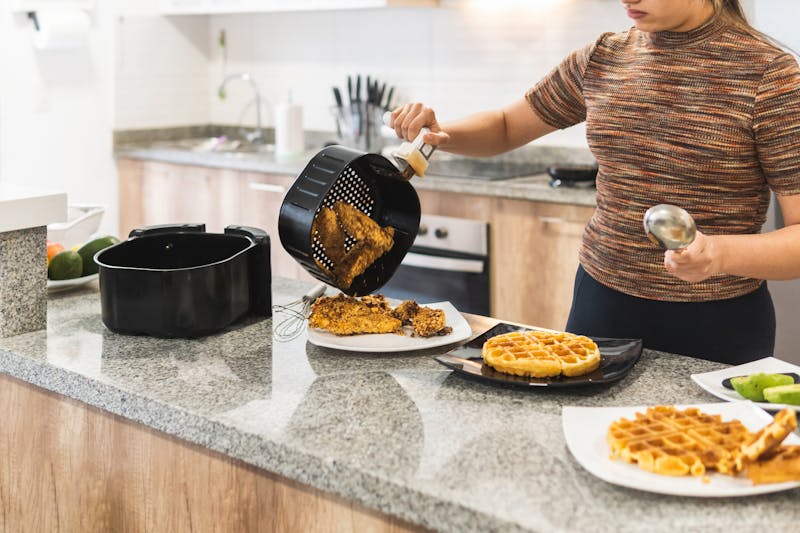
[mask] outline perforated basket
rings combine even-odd
[[[286,194],[279,215],[279,234],[282,245],[311,275],[325,283],[338,288],[349,295],[364,295],[376,291],[390,279],[413,243],[419,227],[420,215],[419,199],[414,189],[389,160],[377,154],[365,153],[341,146],[330,146],[320,151],[307,165]],[[347,287],[338,287],[335,280],[315,263],[317,259],[330,270],[333,266],[312,230],[314,218],[322,207],[331,207],[338,201],[346,202],[369,216],[383,227],[392,226],[395,230],[393,247],[370,266]],[[355,241],[347,237],[345,247],[348,251]]]

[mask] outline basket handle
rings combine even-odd
[[[135,238],[150,235],[165,233],[174,233],[179,232],[184,233],[193,232],[206,232],[205,223],[186,223],[184,224],[174,224],[154,225],[135,229],[130,232],[128,238]]]
[[[267,317],[272,316],[271,293],[270,237],[264,230],[254,227],[234,225],[229,225],[224,230],[225,235],[239,235],[249,238],[256,246],[249,251],[249,309],[251,313]]]

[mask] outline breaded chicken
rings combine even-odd
[[[335,297],[322,297],[316,300],[312,306],[309,318],[309,327],[324,329],[336,335],[347,335],[381,333],[402,333],[402,324],[398,319],[391,315],[391,311],[387,312],[382,309],[380,305],[375,305],[358,298],[351,297],[341,294]]]
[[[412,321],[414,332],[417,336],[424,337],[428,337],[446,335],[452,332],[452,328],[446,325],[445,312],[441,309],[434,309],[426,307],[420,307]]]
[[[414,300],[405,301],[393,309],[382,294],[370,295],[359,298],[341,294],[334,297],[321,297],[312,304],[311,313],[309,317],[309,327],[326,330],[337,335],[351,335],[377,333],[394,333],[403,334],[403,325],[413,325],[414,336],[427,337],[446,335],[452,332],[452,328],[446,325],[446,318],[443,310],[419,306]]]
[[[373,295],[366,295],[361,297],[361,301],[365,303],[369,307],[374,310],[379,311],[385,313],[392,313],[392,309],[387,299],[381,294],[375,294]]]
[[[337,287],[344,289],[349,288],[352,284],[354,279],[365,272],[367,268],[375,262],[385,251],[372,245],[366,241],[359,241],[347,252],[340,262],[336,263],[333,270]]]
[[[420,308],[419,304],[415,301],[411,300],[405,300],[393,310],[393,315],[400,320],[404,326],[411,325],[413,320]]]
[[[351,205],[347,203],[339,201],[334,204],[333,208],[337,215],[339,224],[346,233],[358,241],[365,241],[385,252],[392,248],[394,241],[393,237],[394,233],[394,228],[390,227],[383,228],[374,220]]]
[[[330,208],[326,207],[322,207],[316,215],[312,225],[312,235],[316,234],[319,241],[325,251],[325,255],[335,264],[341,261],[345,254],[345,234],[338,224],[336,212]]]

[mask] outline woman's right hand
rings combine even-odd
[[[431,131],[423,137],[423,142],[430,145],[441,147],[446,146],[450,140],[450,135],[442,130],[433,110],[421,103],[408,103],[396,109],[391,113],[391,125],[399,138],[409,141],[413,141],[417,136],[423,127],[427,127]]]

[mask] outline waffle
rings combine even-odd
[[[738,466],[742,468],[745,462],[751,462],[757,460],[777,447],[793,430],[797,428],[797,419],[795,411],[790,409],[784,409],[776,414],[772,422],[751,436],[741,447],[741,455],[738,462]]]
[[[800,480],[800,445],[785,446],[777,447],[755,462],[748,464],[747,469],[747,476],[754,484],[775,483]]]
[[[737,474],[741,464],[738,460],[742,446],[752,435],[738,419],[723,423],[720,415],[708,415],[695,408],[688,408],[681,411],[672,406],[658,406],[648,408],[645,414],[637,413],[634,420],[623,418],[612,423],[607,434],[607,440],[614,456],[637,465],[644,470],[664,475],[679,476],[688,475],[701,476],[708,470],[714,470],[726,474]]]
[[[535,377],[576,376],[591,372],[600,366],[600,354],[597,345],[589,338],[568,333],[537,331],[528,331],[524,332],[512,332],[492,337],[485,342],[482,349],[482,355],[485,363],[500,372],[523,376]]]

